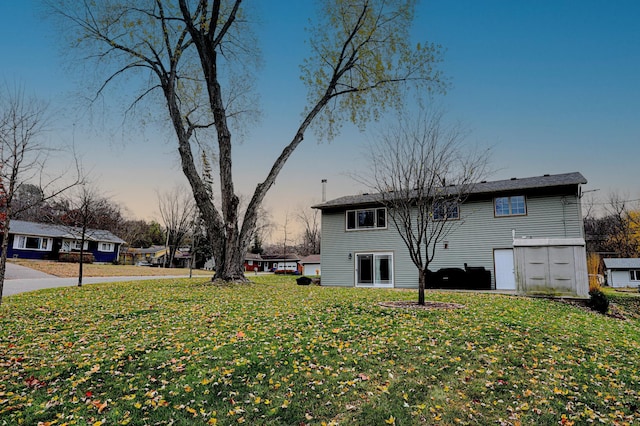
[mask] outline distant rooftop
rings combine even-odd
[[[43,237],[74,239],[78,240],[81,239],[81,232],[80,228],[61,225],[38,223],[19,220],[11,220],[9,226],[11,234],[16,234]],[[87,229],[85,233],[85,239],[90,241],[111,242],[121,244],[125,243],[125,241],[106,230]]]
[[[470,192],[471,195],[492,194],[521,190],[526,190],[570,186],[588,183],[586,179],[580,172],[571,172],[573,173],[557,174],[553,175],[547,174],[541,176],[522,178],[513,178],[504,180],[479,182],[473,185]],[[365,194],[345,196],[319,204],[312,206],[314,208],[321,209],[328,209],[340,207],[363,205],[380,203],[382,199],[382,194],[376,193],[374,194]]]
[[[640,258],[605,258],[603,259],[606,269],[640,269]]]

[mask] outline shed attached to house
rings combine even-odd
[[[603,260],[605,265],[605,273],[608,285],[612,287],[636,287],[640,285],[640,258],[607,258]]]

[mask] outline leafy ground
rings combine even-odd
[[[638,319],[619,320],[557,302],[491,294],[428,292],[427,300],[465,305],[463,309],[406,310],[380,307],[378,302],[416,298],[415,292],[297,286],[293,277],[259,275],[251,285],[214,286],[203,278],[120,283],[53,289],[7,297],[0,311],[0,424],[50,425],[253,424],[294,425],[319,424],[363,425],[464,424],[630,424],[640,421],[640,336]],[[618,295],[629,312],[637,307],[637,295]]]
[[[165,276],[188,275],[190,270],[183,268],[165,268],[125,265],[101,264],[83,264],[83,276],[88,277],[134,276]],[[37,270],[60,277],[78,277],[78,264],[52,261],[31,260],[19,259],[12,259],[10,262]],[[212,271],[197,270],[193,270],[193,275],[212,275]]]

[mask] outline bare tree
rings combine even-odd
[[[43,142],[42,138],[47,126],[47,105],[35,98],[26,96],[23,89],[0,91],[0,226],[2,234],[0,261],[0,304],[1,306],[9,239],[10,222],[14,216],[55,197],[81,181],[81,174],[77,161],[75,163],[75,176],[64,175],[49,176],[45,172],[47,156],[52,151],[52,147]],[[14,198],[29,181],[38,181],[38,196],[33,199],[14,205]]]
[[[404,90],[415,88],[422,90],[441,90],[445,86],[435,66],[440,61],[440,47],[429,43],[417,44],[410,40],[410,25],[413,19],[415,0],[324,0],[319,3],[317,16],[311,29],[310,56],[302,65],[302,78],[309,90],[308,105],[299,124],[262,181],[258,183],[243,216],[239,212],[239,197],[235,191],[232,163],[233,137],[230,124],[249,112],[252,99],[246,83],[252,80],[257,54],[251,25],[251,9],[243,6],[243,0],[127,0],[104,2],[71,2],[67,0],[48,0],[53,12],[64,19],[63,31],[69,35],[70,45],[96,61],[100,71],[108,72],[99,90],[99,94],[120,76],[138,73],[147,84],[135,96],[134,105],[155,93],[161,94],[175,132],[183,171],[188,180],[198,207],[207,227],[217,265],[215,278],[244,281],[243,258],[253,238],[260,206],[286,162],[302,141],[308,128],[314,123],[319,133],[329,138],[335,137],[345,119],[362,126],[388,108],[398,107],[406,97]],[[214,130],[218,163],[219,207],[212,200],[194,159],[192,144],[205,140],[196,136],[210,129]]]
[[[176,251],[184,241],[187,236],[192,232],[194,225],[195,204],[190,192],[177,185],[173,190],[163,193],[158,193],[159,210],[161,218],[166,230],[166,242],[169,249],[169,255],[165,257],[165,266],[173,267],[173,263]]]
[[[379,202],[387,208],[388,214],[406,246],[412,261],[418,270],[419,281],[418,304],[425,305],[424,293],[429,267],[435,256],[439,245],[453,229],[462,223],[459,207],[467,198],[474,186],[487,173],[488,151],[482,152],[466,149],[463,143],[465,135],[458,126],[447,126],[442,112],[426,110],[414,119],[402,117],[380,134],[370,152],[372,176],[367,176],[362,181],[368,183],[380,195]]]
[[[301,255],[318,254],[320,253],[320,244],[321,236],[319,218],[319,210],[313,209],[310,213],[309,209],[302,209],[297,212],[297,220],[302,224],[303,228],[301,239]]]
[[[82,286],[85,254],[89,241],[93,240],[98,230],[109,229],[109,225],[112,221],[114,207],[107,198],[103,197],[97,187],[88,183],[83,183],[74,194],[67,195],[62,204],[66,207],[63,215],[56,220],[59,226],[63,226],[71,238],[63,243],[63,251],[71,252],[75,250],[79,250],[78,271],[78,287]]]

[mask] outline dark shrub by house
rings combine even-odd
[[[79,263],[80,259],[80,252],[71,252],[69,253],[59,253],[59,262]],[[94,263],[95,259],[92,253],[83,253],[83,263]]]
[[[609,305],[609,301],[606,295],[602,291],[598,290],[594,290],[589,292],[590,296],[590,301],[589,299],[588,305],[591,309],[604,314],[607,312]]]

